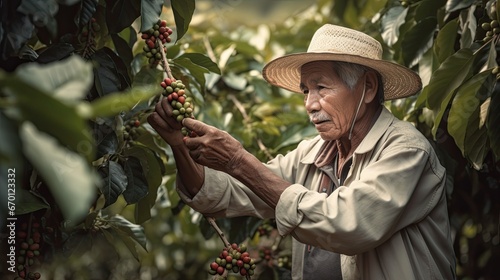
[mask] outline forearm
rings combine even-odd
[[[256,157],[244,150],[240,151],[229,163],[226,172],[243,183],[273,209],[275,209],[282,193],[291,183],[278,176],[270,170],[263,164]]]
[[[204,182],[204,170],[203,166],[197,163],[191,158],[189,154],[189,150],[184,145],[180,145],[172,147],[173,154],[177,169],[177,179],[181,181],[183,186],[185,187],[186,195],[191,195],[191,198],[195,196],[201,188]]]

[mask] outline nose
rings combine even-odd
[[[305,97],[304,101],[306,110],[309,112],[307,113],[312,113],[320,110],[321,108],[321,106],[319,101],[321,98],[318,93],[314,91],[310,91]]]

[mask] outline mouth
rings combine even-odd
[[[312,119],[311,121],[314,125],[318,125],[328,122],[332,121],[328,119]]]

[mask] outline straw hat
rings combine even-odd
[[[295,92],[301,92],[299,85],[300,83],[300,74],[301,66],[308,62],[325,60],[330,61],[343,61],[367,66],[379,72],[381,76],[384,87],[384,99],[388,100],[406,97],[417,93],[422,87],[422,83],[420,77],[410,69],[401,65],[388,61],[382,60],[382,48],[380,43],[373,38],[361,32],[343,27],[330,24],[326,24],[319,28],[315,33],[312,38],[307,52],[291,54],[280,57],[269,62],[263,69],[263,76],[270,84]]]

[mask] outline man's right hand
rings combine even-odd
[[[184,145],[183,140],[184,135],[181,133],[182,124],[175,119],[172,115],[173,108],[165,97],[157,103],[155,107],[155,111],[149,115],[147,119],[149,124],[153,127],[164,140],[172,147]]]

